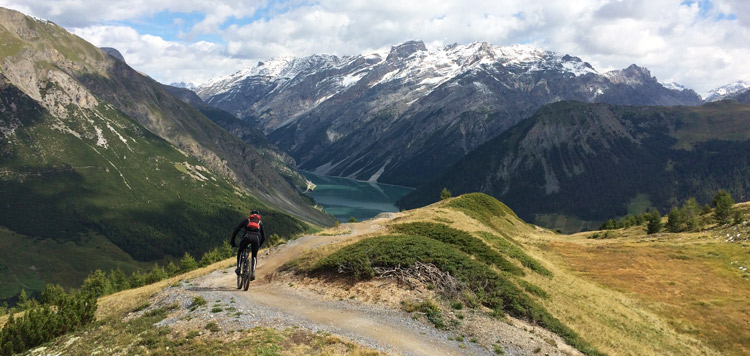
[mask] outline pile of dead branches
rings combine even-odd
[[[460,296],[465,287],[463,283],[449,273],[442,271],[434,265],[429,263],[416,262],[414,265],[405,268],[401,266],[389,267],[374,267],[376,276],[384,278],[395,278],[399,283],[403,283],[415,289],[424,285],[431,286],[437,291],[450,298],[456,298]]]

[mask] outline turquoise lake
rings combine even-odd
[[[398,186],[358,181],[353,179],[318,175],[308,172],[301,172],[305,177],[316,185],[315,190],[305,193],[310,196],[328,212],[333,215],[342,222],[348,222],[351,216],[360,221],[372,218],[382,212],[396,212],[400,210],[394,205],[397,200],[414,189]]]

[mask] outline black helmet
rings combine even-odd
[[[259,211],[254,209],[254,211],[253,209],[250,213],[252,216],[252,214],[256,214],[260,215],[260,212]]]

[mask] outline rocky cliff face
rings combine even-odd
[[[656,81],[646,69],[633,66],[623,70],[602,74],[578,58],[519,45],[504,47],[483,43],[428,49],[422,42],[412,41],[393,47],[389,53],[347,57],[321,56],[276,59],[198,87],[196,92],[209,104],[226,110],[240,118],[263,125],[273,142],[291,154],[302,168],[324,174],[344,176],[367,180],[415,186],[441,172],[477,146],[505,130],[547,103],[563,100],[649,105],[699,104],[701,99],[693,91],[668,89]]]
[[[262,129],[249,122],[238,119],[229,113],[225,111],[206,104],[192,91],[188,89],[164,85],[163,87],[170,93],[184,102],[191,105],[216,124],[240,139],[247,144],[257,148],[263,160],[272,167],[289,182],[300,190],[307,190],[309,182],[297,170],[296,165],[296,161],[269,141],[263,133]]]
[[[122,61],[115,58],[52,23],[39,21],[12,10],[0,9],[0,24],[5,45],[0,55],[0,70],[14,86],[39,103],[55,117],[63,120],[81,118],[76,108],[100,110],[102,106],[122,112],[187,154],[198,159],[211,169],[230,178],[268,204],[308,220],[323,224],[330,222],[330,218],[307,204],[298,193],[276,170],[263,159],[257,148],[246,144],[214,124],[199,112],[170,94],[159,84],[135,71]]]

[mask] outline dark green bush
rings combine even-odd
[[[92,322],[96,308],[96,297],[91,293],[84,292],[72,294],[66,293],[58,287],[48,285],[45,289],[44,300],[50,303],[38,305],[28,311],[21,317],[17,319],[11,314],[7,322],[0,331],[0,355],[4,356],[22,352],[39,345],[67,332],[77,329]]]
[[[427,222],[416,222],[404,224],[394,225],[393,228],[398,232],[407,234],[424,236],[445,243],[452,245],[464,252],[475,257],[485,263],[493,265],[502,270],[515,275],[523,275],[523,271],[519,268],[501,256],[501,255],[479,239],[464,231],[455,229],[443,224]]]
[[[507,239],[488,232],[479,232],[480,235],[487,241],[493,244],[493,246],[506,255],[519,261],[524,266],[535,272],[545,276],[552,277],[552,273],[538,262],[538,261],[529,256],[519,247],[513,244]]]
[[[539,287],[529,282],[522,280],[519,279],[519,283],[522,288],[528,292],[537,296],[547,299],[549,298],[549,294]]]

